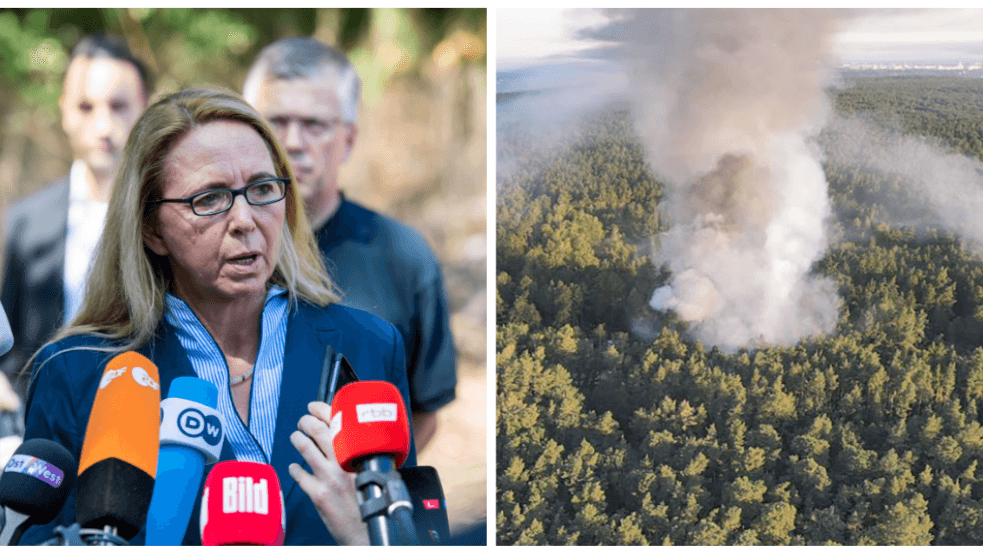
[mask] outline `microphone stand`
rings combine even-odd
[[[107,545],[124,546],[129,545],[127,541],[117,535],[114,527],[106,527],[104,531],[93,529],[81,529],[78,523],[74,523],[67,527],[60,525],[57,526],[54,531],[55,536],[42,544],[48,546],[70,546]]]
[[[388,522],[390,515],[395,515],[398,531],[403,545],[418,545],[415,528],[411,518],[412,506],[407,489],[395,467],[392,457],[379,455],[367,458],[362,463],[354,484],[359,492],[360,512],[363,521],[367,523],[371,545],[392,545]]]
[[[388,515],[396,521],[398,531],[402,538],[402,545],[420,545],[412,518],[413,509],[411,499],[407,487],[397,472],[393,471],[394,477],[387,484],[387,491],[390,501],[390,505],[388,509]]]
[[[373,456],[364,461],[355,482],[356,487],[359,491],[360,512],[363,522],[367,523],[371,545],[390,545],[390,539],[386,513],[388,509],[388,501],[384,496],[386,473],[394,471],[393,460],[387,456]]]
[[[0,544],[5,545],[18,545],[20,539],[25,529],[20,526],[31,517],[29,515],[17,512],[4,506],[0,506],[0,528],[3,528],[0,532]]]
[[[91,530],[91,538],[86,539],[88,545],[105,546],[116,545],[120,545],[117,540],[123,540],[117,536],[117,528],[110,525],[104,525],[103,531]],[[88,533],[83,530],[81,535],[85,535]]]

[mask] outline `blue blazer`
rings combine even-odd
[[[371,314],[335,304],[322,308],[300,301],[298,308],[289,310],[282,379],[271,461],[280,481],[286,508],[285,545],[332,545],[337,544],[324,525],[311,500],[289,474],[288,466],[295,462],[311,473],[309,466],[289,441],[290,434],[296,430],[299,419],[308,412],[307,405],[316,398],[326,344],[349,359],[360,380],[385,380],[397,385],[407,406],[409,402],[404,347],[399,333],[394,326]],[[83,350],[66,351],[69,347],[111,345],[101,338],[87,335],[70,337],[44,348],[36,359],[27,402],[25,439],[46,438],[62,443],[78,460],[98,385],[106,365],[112,357],[102,352]],[[185,351],[169,324],[162,322],[153,340],[137,351],[155,362],[159,370],[162,399],[167,397],[171,381],[178,376],[196,376]],[[56,524],[67,526],[75,522],[75,493],[73,489],[65,506],[54,521],[46,525],[31,527],[23,536],[20,544],[37,544],[51,538]],[[199,520],[201,489],[200,485],[184,545],[200,545]],[[225,441],[220,460],[235,460],[230,444]],[[411,438],[411,450],[405,466],[416,465],[415,447]],[[142,530],[130,543],[143,544],[146,530]]]

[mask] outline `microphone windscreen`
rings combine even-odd
[[[358,464],[363,458],[380,455],[392,455],[398,468],[405,460],[410,450],[410,429],[406,410],[399,389],[388,381],[360,381],[345,385],[336,394],[331,405],[331,429],[334,452],[341,467],[348,472],[356,472]]]
[[[449,537],[449,522],[445,497],[439,477],[435,468],[430,466],[415,466],[413,467],[400,467],[398,471],[410,495],[413,508],[413,518],[420,545],[436,545],[444,543]]]
[[[78,524],[86,528],[100,528],[107,525],[116,527],[120,536],[127,540],[131,539],[145,523],[153,488],[158,459],[160,424],[160,391],[158,369],[148,358],[136,352],[125,352],[108,361],[94,400],[80,457],[76,508]]]
[[[64,446],[47,439],[30,439],[21,444],[8,462],[0,479],[0,504],[30,517],[31,524],[45,524],[53,520],[63,506],[75,482],[77,474],[77,464],[73,456]]]
[[[157,473],[147,519],[146,545],[181,545],[191,517],[206,463],[214,463],[220,457],[223,440],[223,418],[216,409],[218,392],[215,384],[196,377],[182,376],[171,380],[167,399],[161,402],[160,446]]]
[[[224,437],[224,419],[217,409],[217,389],[215,385],[201,378],[184,376],[173,379],[170,386],[168,398],[161,402],[160,445],[178,445],[201,452],[207,464],[215,463],[220,456]]]
[[[272,466],[266,464],[240,461],[222,461],[214,466],[206,480],[201,504],[200,525],[202,545],[283,545],[286,524],[283,495],[276,473]]]
[[[12,331],[6,314],[1,304],[0,307],[0,357],[12,349],[14,342]]]

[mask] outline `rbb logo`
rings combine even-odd
[[[252,513],[265,515],[269,513],[268,482],[265,478],[254,484],[252,477],[238,476],[240,477],[227,477],[223,479],[223,513]]]
[[[356,411],[358,423],[383,422],[396,421],[398,410],[396,404],[392,403],[371,403],[367,404],[356,404]]]
[[[210,415],[206,417],[200,410],[193,408],[188,408],[180,413],[177,421],[179,430],[188,437],[195,438],[200,436],[208,444],[214,446],[218,444],[222,438],[222,428],[221,421],[215,416]]]

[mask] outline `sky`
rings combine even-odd
[[[854,11],[834,40],[835,53],[845,62],[878,61],[936,62],[983,61],[983,9],[899,9]],[[499,69],[520,66],[548,58],[552,61],[569,61],[578,59],[578,51],[597,47],[601,43],[578,40],[575,36],[578,30],[598,26],[606,19],[593,9],[514,9],[498,8],[497,13],[497,57]]]
[[[577,58],[577,51],[597,46],[595,42],[575,39],[574,35],[577,30],[597,26],[605,22],[605,18],[594,10],[588,9],[510,9],[498,8],[497,13],[497,57],[499,66],[525,63],[552,57],[559,61],[566,61]]]

